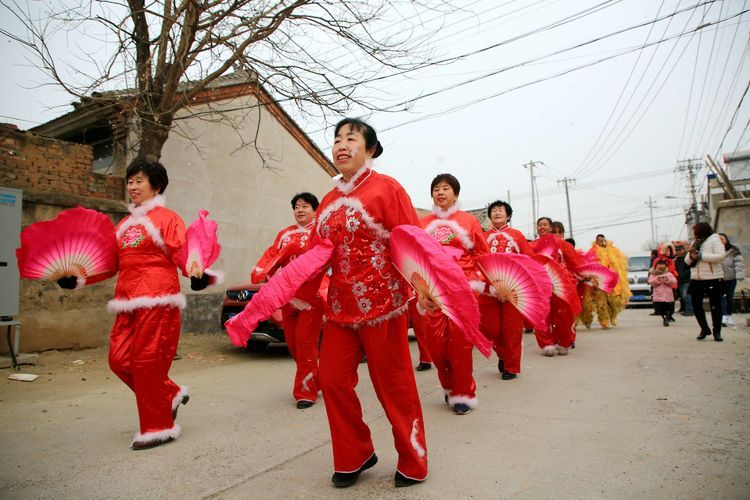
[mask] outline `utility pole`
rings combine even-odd
[[[648,196],[648,202],[646,202],[646,203],[649,208],[650,214],[651,236],[651,240],[654,244],[658,243],[656,240],[655,229],[654,225],[653,212],[653,208],[656,208],[652,200],[652,196]]]
[[[683,172],[687,172],[690,189],[691,199],[691,210],[693,214],[693,223],[697,223],[700,222],[700,213],[698,209],[697,192],[695,181],[696,171],[702,163],[700,159],[689,159],[687,160],[679,161],[677,165],[677,171]]]
[[[537,220],[536,207],[535,181],[534,172],[534,168],[537,162],[530,160],[529,163],[523,164],[524,167],[529,169],[530,173],[531,187],[531,196],[532,218],[532,223],[531,221],[532,228],[530,234],[536,234],[536,227],[535,225]]]
[[[564,184],[565,188],[566,203],[567,207],[569,237],[574,238],[573,234],[573,230],[571,213],[569,193],[569,183],[575,184],[576,180],[573,178],[568,178],[566,177],[561,180],[558,180],[558,185]]]

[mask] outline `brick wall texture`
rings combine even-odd
[[[59,141],[20,131],[14,125],[0,124],[0,184],[9,187],[40,192],[72,195],[77,197],[124,200],[124,184],[122,178],[94,173],[92,168],[93,160],[91,146]]]

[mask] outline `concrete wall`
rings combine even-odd
[[[294,222],[290,200],[299,191],[309,191],[321,199],[332,187],[331,177],[267,109],[251,109],[258,102],[251,95],[210,104],[210,110],[250,108],[226,112],[226,118],[217,121],[208,116],[178,120],[179,132],[171,134],[162,152],[162,162],[169,172],[169,186],[166,191],[167,205],[178,213],[188,224],[197,217],[198,210],[206,209],[219,224],[219,242],[222,247],[222,255],[214,267],[227,273],[222,291],[229,285],[249,280],[252,267],[280,230]],[[219,308],[224,294],[209,289],[205,294],[214,294],[214,298],[198,298],[193,294],[188,296],[185,331],[211,331],[212,323],[219,332]],[[209,105],[200,105],[183,112],[182,116],[209,111]]]
[[[746,267],[750,266],[750,199],[723,200],[716,204],[713,227],[717,233],[726,233],[733,245],[740,247],[745,261]],[[750,284],[750,279],[745,281]]]
[[[188,224],[197,217],[198,209],[208,209],[211,217],[219,223],[219,241],[222,246],[222,255],[214,267],[227,273],[224,286],[204,293],[188,295],[188,307],[184,316],[183,331],[220,331],[219,310],[225,286],[248,280],[251,268],[279,231],[294,222],[290,200],[299,191],[310,191],[320,199],[332,188],[331,177],[299,142],[286,130],[275,116],[265,109],[251,108],[258,103],[251,95],[195,107],[181,112],[180,116],[228,109],[247,108],[226,113],[220,121],[217,115],[175,120],[180,129],[171,134],[163,149],[162,160],[169,173],[170,183],[165,194],[168,206],[179,214]],[[189,282],[183,279],[183,292],[189,293]],[[210,298],[200,297],[212,294]]]
[[[0,185],[23,190],[22,225],[25,227],[34,222],[53,219],[61,210],[79,205],[104,212],[116,223],[126,214],[122,178],[92,173],[91,147],[49,139],[18,131],[15,126],[0,123]],[[20,291],[21,352],[27,352],[61,348],[78,348],[99,346],[107,343],[113,317],[106,312],[106,301],[113,296],[115,281],[110,280],[75,291],[68,291],[46,282],[21,280]],[[7,344],[3,340],[0,344],[0,352],[8,352]]]

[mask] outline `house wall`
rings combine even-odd
[[[183,331],[220,331],[219,312],[225,286],[248,280],[251,268],[281,229],[294,223],[290,202],[295,193],[308,190],[321,199],[332,187],[331,176],[285,127],[280,120],[265,108],[254,108],[257,102],[254,96],[244,96],[219,102],[195,106],[180,113],[176,122],[179,128],[171,134],[162,151],[162,161],[168,171],[170,182],[166,193],[167,205],[178,213],[188,224],[197,217],[198,210],[205,208],[219,225],[219,241],[222,246],[222,255],[213,267],[226,272],[226,283],[215,290],[188,294],[188,307],[185,311]],[[218,115],[204,114],[198,118],[190,115],[231,109],[217,122]],[[184,292],[189,292],[188,281],[183,279]]]
[[[116,223],[126,214],[122,178],[92,173],[92,155],[90,147],[46,138],[19,131],[14,125],[0,124],[0,185],[23,190],[22,225],[25,227],[34,222],[52,219],[62,210],[79,205],[104,212]],[[75,291],[63,290],[52,283],[22,279],[20,285],[20,302],[19,319],[21,323],[20,350],[25,352],[64,348],[80,348],[106,345],[113,318],[106,310],[106,301],[113,296],[115,281],[110,280]],[[8,352],[6,343],[0,341],[0,352]]]

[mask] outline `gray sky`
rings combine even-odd
[[[750,7],[749,1],[653,0],[627,0],[606,2],[602,0],[461,0],[455,12],[444,18],[430,44],[436,60],[472,52],[528,32],[532,34],[450,64],[429,68],[402,78],[386,79],[370,87],[374,99],[394,104],[420,96],[409,111],[365,116],[378,131],[386,152],[376,162],[376,169],[400,180],[418,207],[430,207],[429,183],[436,174],[450,171],[462,182],[460,199],[465,209],[482,207],[495,199],[509,197],[514,209],[513,225],[531,237],[530,174],[522,165],[534,159],[538,200],[537,216],[545,215],[568,223],[561,178],[576,178],[570,189],[574,235],[579,247],[587,248],[597,232],[603,232],[627,253],[639,253],[652,235],[647,198],[654,199],[653,222],[660,240],[686,238],[683,209],[689,203],[686,177],[674,172],[676,161],[750,148],[750,96],[740,103],[750,79],[748,40],[750,13],[731,18]],[[0,120],[29,127],[69,111],[70,96],[48,87],[34,88],[43,78],[8,39],[0,35],[0,67],[5,78],[1,82]],[[326,153],[330,151],[331,126],[339,117],[331,116],[326,123],[307,120],[290,110],[297,120]],[[558,27],[540,31],[545,26],[602,3],[600,10]],[[642,27],[587,44],[591,40],[644,23]],[[6,10],[0,10],[0,25],[13,26]],[[705,193],[705,167],[696,178]],[[434,29],[438,21],[424,15],[426,27]],[[696,26],[732,18],[696,31]],[[65,43],[74,51],[77,41],[66,38]]]

